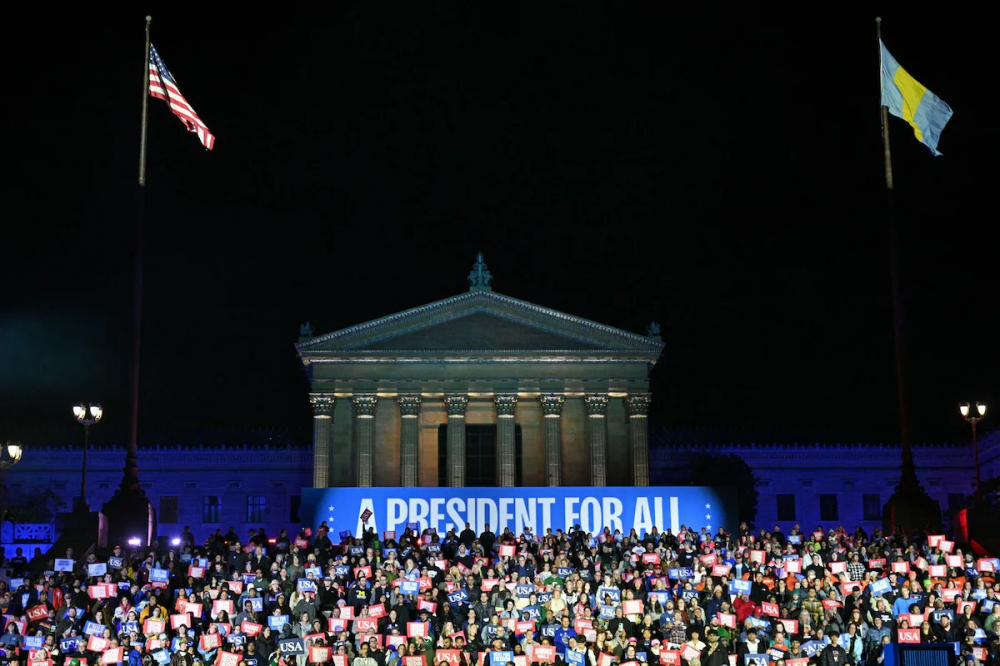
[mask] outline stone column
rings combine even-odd
[[[586,426],[590,453],[591,475],[591,485],[597,487],[606,486],[607,442],[607,428],[606,415],[609,399],[607,394],[588,395],[584,398],[588,416]]]
[[[445,396],[445,401],[448,413],[447,448],[447,478],[449,487],[464,487],[466,479],[466,463],[465,440],[466,436],[465,415],[469,397],[462,395]]]
[[[648,413],[650,401],[650,395],[631,395],[626,398],[626,405],[629,416],[629,440],[631,452],[633,486],[649,486],[648,437]]]
[[[378,397],[373,394],[354,395],[353,402],[355,417],[355,433],[357,445],[357,486],[362,487],[372,487],[374,478],[374,418]]]
[[[496,395],[494,399],[497,415],[496,470],[497,485],[501,487],[514,487],[516,483],[516,450],[515,413],[517,401],[517,395],[513,394]]]
[[[331,427],[332,415],[335,404],[334,395],[313,393],[310,398],[314,418],[313,425],[313,444],[314,452],[313,487],[320,488],[329,487],[329,477],[331,446]]]
[[[397,398],[401,414],[400,433],[401,479],[401,487],[414,487],[419,485],[419,410],[421,399],[419,395],[404,395]]]
[[[543,410],[544,422],[543,431],[547,484],[554,487],[562,485],[562,409],[565,399],[563,395],[548,395],[540,397],[540,402]]]

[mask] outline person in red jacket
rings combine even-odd
[[[742,593],[734,600],[733,605],[737,618],[737,622],[741,626],[747,618],[754,614],[757,608],[756,604],[750,600],[748,595]]]

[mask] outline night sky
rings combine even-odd
[[[176,11],[38,16],[20,27],[32,45],[6,67],[7,210],[0,275],[0,437],[32,438],[41,427],[75,434],[70,407],[77,399],[104,403],[107,421],[91,433],[97,443],[123,440],[128,420],[133,208],[138,156],[144,13],[153,13],[153,42],[188,99],[218,139],[208,154],[160,100],[150,100],[146,276],[140,443],[157,433],[275,426],[308,433],[307,383],[293,347],[304,320],[324,333],[463,292],[476,251],[483,251],[500,293],[642,334],[651,320],[661,322],[666,351],[654,374],[654,427],[790,429],[806,440],[893,441],[898,438],[874,16],[882,13],[885,42],[899,63],[955,110],[934,158],[899,118],[890,121],[901,235],[907,379],[914,441],[963,441],[969,433],[955,405],[982,399],[994,409],[982,426],[1000,425],[1000,325],[996,178],[1000,147],[988,62],[996,62],[993,29],[959,12],[929,15],[891,7],[813,9],[817,18],[762,14],[756,3],[698,14],[667,3],[627,6],[449,3],[358,3],[337,13],[224,17],[178,5]]]

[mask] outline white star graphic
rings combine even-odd
[[[334,517],[331,515],[329,516],[328,517],[328,522],[332,522],[334,521]]]
[[[711,525],[707,525],[706,528],[709,531],[713,530]]]
[[[705,507],[706,509],[710,509],[711,507],[711,505],[707,503],[706,503]]]
[[[706,514],[706,518],[707,520],[711,520],[711,514]]]
[[[335,511],[334,510],[334,506],[329,506],[328,509],[331,512]]]

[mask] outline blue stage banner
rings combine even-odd
[[[687,487],[545,487],[499,488],[303,488],[302,493],[302,524],[315,528],[325,521],[333,535],[348,531],[358,537],[366,528],[374,528],[380,536],[385,530],[401,532],[410,524],[417,524],[420,531],[430,528],[443,535],[453,528],[460,532],[467,521],[478,534],[487,522],[497,535],[508,527],[519,536],[527,526],[537,535],[544,535],[548,528],[567,530],[579,524],[586,531],[596,533],[607,527],[627,534],[634,526],[641,536],[657,526],[661,531],[668,528],[678,535],[682,525],[697,531],[704,527],[714,532],[721,527],[734,533],[738,525],[735,488]],[[360,518],[367,509],[372,512],[365,523]]]

